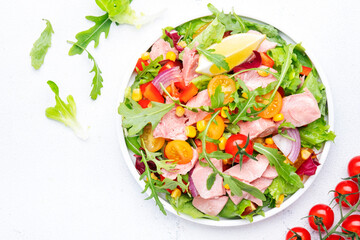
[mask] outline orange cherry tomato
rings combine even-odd
[[[225,75],[217,75],[211,79],[208,85],[208,92],[209,96],[212,96],[215,92],[216,88],[220,85],[221,87],[221,91],[225,94],[224,103],[225,104],[226,104],[233,101],[234,100],[231,96],[232,93],[236,91],[236,85],[234,80]]]
[[[214,143],[210,142],[206,142],[206,151],[207,153],[211,153],[218,150],[217,145]],[[197,139],[195,139],[195,143],[197,147],[197,149],[196,149],[199,154],[202,152],[202,144],[201,140]]]
[[[209,129],[207,133],[207,136],[213,139],[218,139],[222,136],[225,129],[225,126],[223,118],[218,115],[215,118],[215,119],[210,125]],[[209,115],[203,120],[205,120],[207,124],[211,117],[211,115]]]
[[[190,145],[190,144],[185,141],[181,140],[175,140],[168,143],[165,148],[165,155],[166,155],[168,159],[170,159],[174,160],[177,164],[184,164],[188,163],[192,160],[193,156],[193,150]]]
[[[271,96],[272,92],[269,93],[262,96],[257,96],[255,100],[257,101],[255,102],[266,104],[269,104],[268,107],[265,110],[258,114],[259,117],[264,118],[271,118],[273,117],[281,111],[282,105],[282,99],[281,94],[277,91],[273,100],[270,104],[269,103],[269,100]],[[254,109],[257,110],[262,110],[260,109]]]
[[[266,53],[262,52],[260,52],[261,57],[262,61],[261,64],[268,67],[272,68],[274,64],[274,62]]]
[[[145,126],[143,130],[143,134],[140,137],[142,145],[144,144],[146,148],[147,149],[151,152],[155,152],[161,149],[163,146],[165,142],[165,139],[163,138],[154,138],[151,124],[149,124]]]

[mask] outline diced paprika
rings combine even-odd
[[[312,70],[313,69],[305,66],[302,66],[302,72],[300,74],[307,76],[309,75]]]
[[[180,101],[186,103],[188,101],[198,93],[198,88],[192,83],[191,83],[181,92],[179,97]]]
[[[151,101],[162,103],[164,103],[164,98],[157,89],[151,82],[148,82],[148,83],[140,85],[140,88],[142,93],[144,97],[145,98]]]
[[[136,64],[134,71],[138,72],[137,73],[141,71],[143,71],[143,63],[146,67],[147,66],[149,65],[148,61],[144,60],[141,58],[139,58]]]
[[[274,64],[274,62],[266,53],[262,52],[260,52],[261,58],[262,59],[261,64],[268,67],[272,68]]]

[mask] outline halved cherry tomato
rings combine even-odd
[[[261,64],[268,67],[272,68],[274,64],[274,62],[271,57],[270,57],[264,52],[260,52],[261,58]]]
[[[242,148],[245,146],[247,140],[247,136],[246,136],[242,134],[236,134],[231,136],[230,136],[227,141],[225,147],[225,152],[230,154],[233,155],[234,158],[237,153],[238,153],[238,150],[237,145]],[[247,153],[251,155],[253,154],[253,143],[250,139],[249,142],[249,143],[245,150],[246,152]],[[238,154],[234,160],[234,161],[238,163],[240,159],[240,157]],[[247,161],[249,158],[250,157],[244,156],[243,157],[243,162]]]
[[[194,39],[196,37],[209,26],[211,22],[207,22],[209,23],[206,23],[196,30],[192,37]]]
[[[137,73],[141,71],[143,71],[143,67],[142,64],[145,64],[143,65],[148,66],[149,64],[147,60],[143,60],[142,58],[139,58],[136,64],[134,71],[138,72]]]
[[[160,73],[171,68],[178,66],[181,68],[182,67],[182,63],[179,61],[178,60],[174,61],[168,60],[162,67],[159,71],[159,73]]]
[[[327,229],[330,229],[334,222],[334,213],[332,209],[327,205],[323,204],[318,204],[314,206],[313,206],[309,212],[309,216],[312,216],[308,218],[308,220],[310,225],[314,230],[318,230],[318,226],[315,224],[314,220],[315,220],[313,216],[321,217],[324,225]],[[321,231],[325,231],[322,226],[321,227]]]
[[[207,153],[211,153],[218,150],[217,145],[211,142],[206,142],[206,151]],[[200,153],[202,152],[202,144],[201,140],[197,139],[195,139],[195,143],[197,147],[197,152]]]
[[[143,130],[143,134],[140,137],[142,146],[144,144],[146,148],[147,149],[151,152],[155,152],[161,149],[165,142],[165,139],[163,138],[154,138],[153,133],[152,126],[153,125],[149,124],[145,126]]]
[[[357,157],[352,158],[349,163],[348,166],[348,173],[350,177],[354,176],[358,174],[360,174],[360,156],[355,156]],[[357,183],[359,181],[355,178],[351,179]]]
[[[183,90],[182,91],[179,96],[180,101],[186,103],[188,101],[198,93],[198,88],[192,83],[191,83]]]
[[[168,159],[170,159],[174,160],[177,164],[184,164],[188,163],[192,160],[193,156],[193,150],[190,145],[190,144],[185,141],[181,140],[175,140],[168,143],[165,148],[165,155],[166,155]]]
[[[302,66],[302,72],[300,74],[307,76],[309,75],[312,70],[313,69],[305,66]]]
[[[224,103],[225,104],[226,104],[233,101],[234,100],[231,96],[232,93],[236,91],[236,85],[234,80],[225,75],[217,75],[211,79],[208,85],[208,92],[209,96],[212,96],[215,92],[216,88],[220,85],[221,87],[221,91],[225,94]]]
[[[345,207],[350,207],[356,204],[358,202],[359,198],[359,190],[358,185],[354,183],[355,182],[348,180],[344,180],[346,181],[342,181],[336,186],[334,196],[336,197],[340,194],[337,193],[344,194],[352,194],[347,196],[346,195],[346,199],[350,204],[351,206],[347,206],[349,205],[342,201],[342,206]],[[336,198],[336,202],[339,203],[339,199],[337,198]]]
[[[353,232],[357,233],[357,234],[360,238],[360,215],[354,214],[356,215],[351,215],[345,219],[343,223],[342,222],[342,227],[347,230]],[[341,231],[345,232],[344,230]]]
[[[269,102],[269,100],[271,96],[272,92],[269,93],[262,96],[257,96],[255,100],[259,103],[268,104],[268,107],[263,111],[258,114],[259,117],[264,118],[271,118],[273,117],[281,111],[282,105],[282,98],[279,92],[276,92],[275,96],[273,100],[269,105]],[[257,110],[261,110],[259,109],[254,109]]]
[[[207,133],[207,136],[213,139],[218,139],[222,136],[225,129],[225,126],[223,118],[218,115],[217,115],[212,123],[211,123]],[[211,117],[211,115],[207,115],[204,119],[206,121],[206,125],[207,124]]]
[[[164,99],[163,97],[157,89],[152,83],[153,82],[150,82],[140,85],[140,89],[144,97],[145,98],[151,101],[157,102],[164,103]]]
[[[299,227],[295,227],[288,231],[288,232],[286,236],[286,240],[291,240],[289,239],[296,240],[311,240],[311,236],[309,232],[305,228]],[[300,239],[295,236],[294,232],[301,237]]]
[[[150,103],[150,101],[146,99],[142,99],[138,101],[138,103],[141,107],[145,109],[146,107],[147,109]]]

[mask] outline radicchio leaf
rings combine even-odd
[[[317,169],[317,165],[318,167],[320,164],[317,160],[312,158],[313,157],[309,157],[298,169],[296,172],[299,175],[304,175],[311,176],[315,174]]]
[[[180,40],[181,40],[183,36],[180,36],[176,30],[171,30],[170,32],[166,30],[165,29],[165,34],[171,39],[172,39],[174,47],[180,52],[181,52],[185,49],[179,45],[178,44]]]

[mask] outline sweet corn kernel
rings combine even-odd
[[[270,74],[269,73],[262,70],[258,70],[257,72],[260,76],[265,77],[266,77]]]
[[[151,173],[151,178],[155,180],[158,180],[157,176],[153,173]]]
[[[227,116],[226,112],[229,112],[229,108],[227,107],[222,107],[221,110],[221,117],[226,118],[227,118]]]
[[[177,198],[181,196],[181,191],[177,188],[173,190],[171,194],[172,199],[173,198]]]
[[[176,59],[176,54],[174,52],[170,51],[166,53],[166,59],[168,60],[175,61]]]
[[[266,144],[270,145],[274,144],[274,142],[272,138],[266,138],[265,141]]]
[[[282,194],[278,197],[280,198],[276,201],[276,207],[279,208],[282,203],[283,203],[285,195],[284,197],[284,194]]]
[[[182,40],[182,41],[179,42],[178,45],[183,48],[185,48],[187,46],[186,42]]]
[[[200,120],[202,121],[198,121],[196,125],[198,131],[201,132],[205,130],[206,126],[206,121],[204,120]]]
[[[311,155],[311,151],[310,153],[307,149],[303,149],[302,151],[301,149],[301,158],[305,160],[309,158]]]
[[[178,117],[182,117],[184,115],[185,111],[185,109],[183,107],[179,106],[176,108],[176,112],[175,112]]]
[[[149,60],[150,56],[150,53],[148,52],[143,52],[145,53],[141,54],[141,59],[145,61]]]
[[[242,95],[243,98],[248,99],[247,93],[245,92],[243,92]]]
[[[226,189],[230,189],[229,185],[227,184],[225,184],[224,187]]]
[[[225,147],[227,140],[225,137],[222,137],[218,140],[220,141],[219,145],[218,145],[220,150],[224,150],[225,148]]]
[[[185,132],[187,137],[194,138],[196,135],[196,128],[193,126],[189,126],[185,127]]]
[[[132,98],[134,101],[138,101],[142,99],[142,95],[141,90],[137,88],[138,89],[134,89],[132,93]]]
[[[284,115],[281,113],[277,114],[273,117],[273,119],[276,123],[277,122],[284,120]]]

